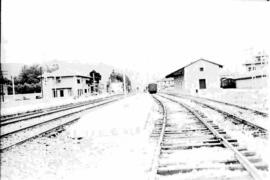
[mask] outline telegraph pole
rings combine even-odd
[[[4,75],[6,75],[6,71],[1,70],[1,62],[0,65],[0,78],[2,82],[3,80],[3,82],[0,83],[0,97],[1,95],[0,99],[2,99],[0,101],[3,101],[4,103],[4,96],[5,98],[4,92]]]
[[[42,79],[42,75],[43,71],[42,73],[42,67],[40,67],[41,75],[41,80],[40,78],[41,85],[41,89],[42,99],[43,97],[43,88]]]
[[[93,74],[93,83],[94,89],[93,87],[94,91],[95,92],[96,92],[96,88],[95,79],[95,71]]]
[[[124,90],[123,91],[125,96],[126,94],[126,79],[124,71],[123,72],[123,86]]]
[[[15,91],[14,78],[15,77],[11,76],[12,84],[13,98],[15,101]]]

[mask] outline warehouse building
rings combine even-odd
[[[167,75],[166,78],[173,78],[174,80],[174,84],[175,88],[186,93],[190,93],[192,94],[197,93],[203,91],[214,89],[220,89],[220,74],[223,67],[224,66],[211,61],[203,59],[199,59]]]
[[[90,77],[81,73],[77,72],[67,69],[60,69],[51,73],[44,73],[41,78],[42,78],[42,86],[43,94],[44,98],[48,98],[67,97],[79,97],[83,95],[90,95],[91,93],[90,86],[86,83],[88,82]]]

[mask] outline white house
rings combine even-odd
[[[79,97],[83,95],[90,95],[91,93],[90,88],[87,83],[88,82],[90,77],[84,74],[67,69],[60,69],[51,73],[45,73],[41,76],[42,82],[42,87],[44,99],[45,98],[67,97]]]
[[[235,76],[236,88],[243,89],[256,89],[263,88],[267,87],[269,78],[268,73],[268,62],[269,56],[263,52],[259,52],[259,53],[252,57],[252,59],[243,64],[246,70],[246,72],[242,74],[239,74],[236,78]]]
[[[268,62],[269,56],[264,52],[258,52],[257,54],[253,56],[251,60],[246,61],[243,65],[245,66],[246,72],[259,71],[263,70],[268,66]]]
[[[223,66],[214,62],[203,59],[199,59],[167,75],[166,78],[174,78],[174,84],[175,88],[179,89],[179,91],[182,91],[186,93],[190,93],[193,94],[202,91],[213,89],[219,89],[220,87],[220,74],[223,67]]]
[[[109,91],[115,93],[123,93],[123,83],[121,82],[115,81],[117,82],[111,82],[109,87]]]

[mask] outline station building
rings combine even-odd
[[[82,73],[67,69],[60,69],[51,73],[46,73],[42,74],[41,78],[42,80],[42,86],[43,94],[44,98],[48,98],[67,97],[79,97],[83,95],[90,95],[91,93],[91,89],[89,85],[86,83],[89,81],[90,77]]]
[[[166,78],[173,78],[174,80],[174,84],[175,88],[186,93],[194,94],[199,92],[208,90],[213,89],[220,89],[220,74],[223,67],[224,66],[211,61],[203,59],[199,59],[167,75]]]

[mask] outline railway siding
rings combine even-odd
[[[246,148],[241,146],[237,140],[232,138],[222,129],[215,124],[204,115],[191,108],[187,105],[174,100],[165,99],[159,96],[159,101],[163,103],[164,108],[167,108],[167,120],[158,122],[154,131],[153,132],[153,137],[157,137],[159,134],[159,138],[162,142],[160,144],[160,152],[157,159],[158,163],[155,179],[162,179],[168,176],[176,176],[180,174],[182,178],[192,178],[196,179],[203,178],[232,178],[262,179],[262,173],[257,169],[266,170],[268,167],[261,159],[257,157],[256,153],[250,151]],[[174,107],[176,103],[179,107]]]
[[[267,128],[269,124],[269,122],[268,118],[256,113],[250,113],[250,111],[242,110],[244,109],[240,110],[239,109],[233,106],[227,107],[225,105],[218,103],[206,101],[193,97],[180,95],[170,94],[163,94],[165,95],[178,98],[185,99],[200,105],[211,109],[220,113],[234,121],[236,123],[244,124],[253,128],[258,129],[262,132],[261,133],[267,134],[268,133],[268,129]]]

